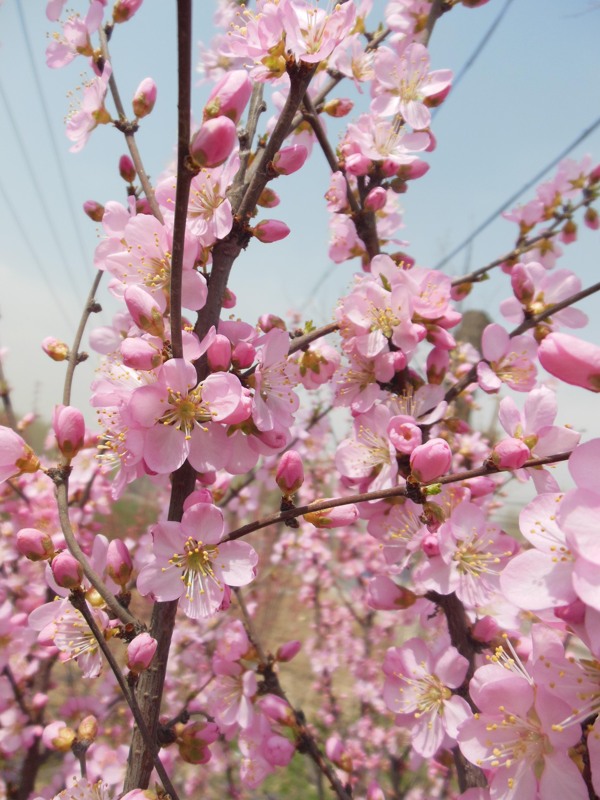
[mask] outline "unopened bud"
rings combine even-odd
[[[127,650],[127,666],[136,676],[149,667],[157,648],[157,641],[147,633],[143,632],[134,638],[129,644]]]
[[[48,749],[63,752],[68,752],[76,738],[76,734],[74,730],[68,726],[62,721],[55,721],[46,726],[42,733],[42,742]]]
[[[299,640],[292,640],[285,643],[278,648],[276,655],[276,660],[280,662],[289,662],[298,654],[301,649],[302,645]]]
[[[98,722],[95,716],[89,715],[84,718],[79,725],[77,731],[77,739],[81,742],[88,745],[88,746],[94,742],[98,733]]]
[[[129,156],[123,154],[119,161],[119,174],[127,183],[131,184],[135,179],[136,175],[136,171],[133,162]]]
[[[231,356],[232,350],[230,340],[225,336],[221,334],[216,334],[215,338],[207,350],[207,357],[208,363],[212,371],[227,371],[231,365]]]
[[[214,87],[209,97],[204,110],[204,120],[220,116],[229,117],[234,123],[238,122],[250,97],[252,90],[252,82],[246,70],[234,70],[225,74]]]
[[[354,104],[349,98],[335,98],[326,102],[323,107],[323,112],[334,118],[340,118],[345,116],[352,111]]]
[[[233,150],[237,142],[237,131],[235,123],[227,117],[217,117],[205,121],[192,139],[190,146],[190,153],[193,160],[199,167],[214,168],[224,163]]]
[[[258,320],[258,324],[261,330],[266,333],[275,328],[283,330],[287,330],[284,320],[278,316],[273,314],[262,314]]]
[[[148,77],[141,82],[136,91],[132,102],[132,106],[135,116],[139,119],[144,117],[151,113],[155,104],[157,96],[157,87],[153,79]]]
[[[56,406],[53,414],[52,425],[60,452],[67,458],[71,459],[81,450],[85,442],[85,421],[82,412],[75,407],[59,405]]]
[[[600,226],[600,221],[598,213],[594,208],[590,206],[586,210],[584,217],[584,222],[587,227],[593,230],[597,230]]]
[[[50,535],[46,532],[41,531],[34,528],[24,528],[17,532],[16,544],[18,552],[30,560],[35,561],[46,560],[54,556],[54,546]]]
[[[304,164],[308,155],[308,149],[302,145],[293,145],[282,149],[275,155],[270,165],[271,170],[278,175],[289,175],[300,169]]]
[[[276,475],[276,482],[282,493],[286,497],[290,497],[297,492],[304,482],[304,475],[302,459],[298,452],[290,450],[283,454],[278,464]]]
[[[57,585],[70,590],[80,587],[83,577],[83,569],[77,560],[68,551],[63,551],[53,558],[51,565],[52,573]]]
[[[388,576],[380,575],[370,580],[367,586],[367,596],[366,601],[368,606],[375,610],[391,610],[406,609],[415,603],[417,598],[415,594],[411,591],[394,583]]]
[[[103,218],[105,207],[96,201],[88,200],[83,203],[83,209],[86,215],[91,219],[96,222],[101,222]]]
[[[281,240],[289,235],[290,231],[289,227],[281,221],[275,220],[263,220],[256,226],[249,231],[263,243],[272,243]]]
[[[450,447],[446,441],[440,438],[433,438],[427,442],[416,447],[412,452],[410,456],[410,464],[412,473],[417,480],[422,483],[428,483],[445,474],[451,465],[452,459],[452,453]]]
[[[135,14],[142,4],[143,0],[117,0],[113,8],[113,21],[116,23],[122,23],[129,20]]]
[[[370,191],[365,199],[364,206],[366,210],[374,212],[383,208],[387,201],[387,192],[383,187],[379,186]]]
[[[106,565],[106,572],[114,582],[123,587],[130,581],[133,570],[133,564],[127,547],[123,541],[119,539],[110,540],[107,550]]]
[[[125,289],[124,298],[128,310],[135,323],[140,329],[157,337],[162,338],[164,334],[164,321],[162,311],[158,303],[150,293],[137,284],[131,284]]]
[[[280,199],[276,192],[269,187],[265,187],[261,193],[257,201],[257,205],[266,208],[271,208],[275,207],[280,204]]]
[[[335,528],[353,524],[358,518],[358,509],[353,503],[348,505],[311,512],[303,515],[304,520],[319,528]]]
[[[68,359],[69,355],[69,349],[67,344],[53,337],[46,337],[42,342],[42,348],[46,354],[56,361],[62,361]]]

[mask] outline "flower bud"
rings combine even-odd
[[[577,225],[572,219],[568,219],[564,225],[560,233],[560,237],[561,242],[565,244],[569,244],[577,240]]]
[[[143,671],[148,668],[153,658],[157,648],[157,641],[145,631],[134,638],[129,644],[127,648],[127,666],[134,675],[138,675]]]
[[[113,21],[116,23],[122,23],[132,18],[142,4],[143,0],[117,0],[113,8]]]
[[[302,460],[301,456],[294,450],[289,450],[282,455],[277,468],[276,477],[276,482],[282,493],[286,497],[290,497],[297,492],[304,482],[304,474]]]
[[[95,716],[91,715],[87,715],[80,723],[77,730],[77,737],[79,741],[89,746],[91,744],[95,741],[98,733],[98,722]]]
[[[237,298],[234,292],[230,288],[226,287],[222,299],[222,307],[228,309],[234,308],[237,303]]]
[[[261,751],[268,763],[273,766],[278,766],[282,767],[287,765],[290,761],[296,749],[295,744],[279,734],[274,734],[267,737],[264,743]]]
[[[121,800],[158,800],[158,795],[153,790],[147,789],[138,789],[134,789],[122,796]]]
[[[0,426],[0,483],[10,478],[22,473],[31,473],[35,472],[40,468],[40,464],[39,460],[32,450],[19,435],[10,428]]]
[[[333,735],[327,739],[325,746],[326,755],[331,760],[334,765],[347,772],[352,772],[352,760],[349,754],[344,748],[341,738],[337,735]]]
[[[88,200],[83,203],[83,209],[86,215],[92,220],[96,222],[101,222],[103,218],[105,207],[96,201]]]
[[[69,349],[67,344],[53,337],[46,337],[42,342],[42,348],[46,354],[56,361],[62,361],[68,359],[69,355]]]
[[[285,726],[292,727],[296,724],[292,708],[281,698],[272,694],[267,694],[260,698],[260,709],[270,721],[278,723]]]
[[[122,540],[118,539],[110,541],[107,549],[106,564],[106,571],[110,578],[124,588],[131,578],[133,567],[132,560],[128,548]]]
[[[155,104],[157,96],[157,87],[153,79],[149,77],[142,80],[135,93],[132,102],[132,107],[135,115],[139,120],[151,113]]]
[[[452,461],[452,452],[447,442],[440,438],[433,438],[424,444],[417,446],[412,452],[410,458],[410,463],[412,475],[421,483],[430,483],[447,472],[451,465]]]
[[[372,189],[365,198],[364,205],[365,210],[374,212],[383,208],[387,201],[387,192],[383,187],[379,186]]]
[[[495,445],[490,456],[490,460],[496,467],[506,469],[519,469],[531,456],[530,450],[522,439],[510,437],[501,441]]]
[[[358,519],[358,508],[353,504],[346,505],[308,513],[303,515],[304,520],[319,528],[335,528],[353,524]]]
[[[422,439],[422,431],[414,422],[413,418],[399,415],[392,418],[389,422],[387,432],[390,440],[398,452],[405,454],[410,454],[417,446],[421,445]]]
[[[285,643],[278,648],[276,655],[276,660],[280,662],[289,662],[296,656],[302,647],[302,643],[297,640],[292,640]]]
[[[269,166],[274,173],[278,175],[289,175],[300,169],[304,164],[308,155],[308,149],[302,145],[293,145],[281,149],[275,156]]]
[[[266,208],[271,208],[275,207],[280,204],[280,199],[276,192],[269,187],[265,187],[261,193],[257,201],[257,205]]]
[[[538,350],[539,361],[547,372],[568,384],[582,387],[594,392],[600,392],[600,347],[564,333],[550,333],[541,343]]]
[[[136,171],[133,162],[128,155],[122,155],[119,161],[119,174],[127,183],[132,184],[136,177]]]
[[[250,342],[241,341],[232,349],[232,363],[235,368],[240,369],[245,369],[250,367],[253,363],[256,355],[256,351],[254,347]]]
[[[32,561],[45,560],[54,557],[54,547],[52,539],[48,533],[32,528],[24,528],[17,532],[16,545],[19,553]]]
[[[160,338],[164,337],[164,321],[162,312],[158,303],[150,293],[137,284],[131,284],[126,289],[124,295],[124,299],[130,314],[137,326],[144,331]]]
[[[391,610],[406,609],[415,603],[417,598],[415,594],[411,591],[394,583],[390,578],[384,575],[380,575],[370,580],[367,586],[367,596],[366,601],[368,606],[375,610]]]
[[[85,440],[85,422],[82,412],[71,406],[58,405],[55,408],[52,421],[52,425],[60,452],[68,459],[73,458],[83,447]]]
[[[51,564],[52,574],[58,586],[71,590],[80,587],[83,577],[83,569],[77,560],[68,551],[63,551],[53,558]]]
[[[349,98],[335,98],[326,102],[323,107],[323,112],[334,118],[340,118],[345,116],[351,112],[355,104]]]
[[[290,232],[289,227],[281,221],[275,220],[263,220],[256,226],[249,231],[263,243],[272,243],[287,237]]]
[[[587,227],[593,230],[597,230],[600,226],[600,219],[598,213],[594,208],[590,206],[586,210],[584,217],[584,222]]]
[[[148,340],[137,337],[128,337],[122,341],[119,348],[122,356],[124,365],[133,369],[144,371],[148,371],[156,368],[162,364],[164,360],[162,354],[154,344]]]
[[[178,741],[179,752],[183,760],[189,763],[198,764],[203,764],[209,762],[211,755],[208,745],[214,742],[218,738],[219,732],[217,725],[213,723],[196,722],[186,726],[179,736]]]
[[[42,732],[42,742],[48,749],[63,752],[68,752],[76,737],[76,732],[62,721],[56,721],[47,725]]]
[[[192,139],[190,146],[190,153],[193,160],[199,167],[214,168],[224,163],[233,150],[237,142],[237,131],[235,123],[227,117],[222,116],[205,121]]]
[[[211,92],[204,110],[203,117],[205,121],[220,116],[227,117],[237,124],[246,106],[252,91],[252,82],[245,69],[229,71],[220,79]]]
[[[578,598],[569,604],[564,606],[559,606],[554,608],[554,615],[558,618],[571,625],[583,623],[586,615],[586,605]]]
[[[475,622],[471,629],[471,637],[479,642],[489,643],[500,634],[500,629],[496,621],[490,616],[486,615]]]
[[[232,350],[230,340],[225,336],[221,334],[216,334],[215,338],[207,350],[207,358],[209,366],[213,372],[220,371],[226,371],[230,369]]]
[[[285,331],[287,330],[286,324],[282,318],[276,315],[268,313],[260,316],[258,320],[258,324],[261,330],[265,333],[267,333],[275,328]]]
[[[434,347],[428,354],[426,365],[428,383],[436,385],[440,385],[444,378],[450,363],[449,351],[443,348],[438,347]]]

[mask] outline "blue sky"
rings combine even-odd
[[[67,96],[81,81],[87,66],[82,58],[60,72],[46,69],[44,55],[49,25],[42,0],[19,0],[63,170],[58,167],[23,32],[17,0],[5,0],[0,7],[0,131],[0,347],[10,348],[4,364],[20,411],[33,407],[48,417],[61,395],[63,365],[51,363],[38,346],[46,334],[69,340],[93,274],[92,257],[100,233],[81,211],[83,200],[124,199],[124,185],[117,172],[118,157],[126,151],[121,136],[108,126],[95,132],[82,153],[70,154],[63,123],[71,101]],[[488,46],[433,120],[433,130],[439,145],[428,157],[430,172],[401,197],[405,225],[398,235],[411,243],[407,250],[423,266],[432,267],[496,208],[589,126],[600,114],[600,52],[597,46],[600,5],[590,0],[513,0]],[[332,266],[327,257],[327,215],[323,198],[329,179],[323,156],[315,148],[309,167],[296,175],[278,179],[275,187],[283,201],[270,215],[285,220],[293,230],[288,240],[268,246],[253,241],[234,269],[231,286],[239,298],[237,313],[250,321],[267,311],[284,316],[291,308],[306,307],[306,315],[319,323],[328,321],[338,296],[349,284],[359,263]],[[116,29],[111,46],[114,71],[126,103],[143,77],[152,76],[159,86],[156,110],[143,124],[137,139],[148,171],[157,177],[172,158],[176,132],[175,3],[147,0],[133,21]],[[505,5],[505,0],[493,0],[479,10],[458,7],[439,21],[430,44],[432,67],[459,71]],[[460,253],[445,267],[452,275],[481,266],[512,247],[517,226],[500,219],[475,240],[469,252]],[[582,229],[579,243],[568,248],[560,265],[580,273],[585,285],[598,279],[599,234]],[[500,276],[477,288],[465,307],[482,307],[494,316],[499,301],[508,294],[508,278]],[[212,2],[195,2],[194,40],[210,41]],[[592,323],[581,335],[592,341],[600,341],[600,325],[593,298],[580,306],[593,315]],[[579,158],[588,152],[600,160],[599,128],[571,156]],[[76,399],[84,404],[93,372],[89,364],[78,377]],[[196,86],[193,109],[198,117],[210,87]],[[576,401],[591,409],[591,395]],[[115,307],[105,296],[100,299],[108,309]],[[349,86],[337,96],[354,96]],[[316,292],[311,292],[326,272],[327,277]],[[339,133],[329,125],[334,145]],[[61,174],[66,175],[68,192],[63,188]],[[380,14],[384,3],[374,0]],[[521,200],[532,198],[532,189]]]

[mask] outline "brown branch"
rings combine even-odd
[[[153,189],[144,167],[135,137],[135,133],[138,127],[137,123],[133,123],[128,119],[122,102],[113,71],[109,80],[109,86],[119,119],[119,123],[115,126],[123,133],[137,174],[153,214],[160,222],[165,222],[155,197]],[[108,40],[105,28],[100,28],[99,34],[102,56],[104,60],[112,64],[108,48]]]
[[[158,754],[158,747],[147,727],[138,705],[135,695],[131,691],[115,658],[87,605],[83,591],[72,591],[69,598],[71,603],[82,615],[93,634],[115,677],[125,699],[128,704],[143,738],[147,749],[151,752],[153,764],[163,784],[164,789],[168,792],[172,800],[179,800],[178,796],[162,763]]]
[[[237,528],[222,539],[222,543],[237,539],[268,526],[293,519],[306,514],[352,504],[404,496],[408,496],[410,490],[403,486],[398,486],[382,490],[352,495],[326,500],[322,500],[281,512],[276,512],[262,519]],[[476,477],[513,471],[507,468],[498,468],[492,465],[487,465],[455,474],[441,477],[437,480],[422,484],[418,487],[422,490],[429,486],[444,485],[468,480]],[[549,456],[529,459],[522,465],[521,469],[533,468],[556,463],[567,460],[571,454],[566,452]]]
[[[85,354],[80,354],[79,349],[88,320],[92,313],[96,313],[101,310],[95,298],[100,282],[104,273],[99,270],[95,277],[86,302],[73,343],[70,350],[63,391],[63,405],[70,405],[73,378],[75,369],[78,364],[88,356]]]

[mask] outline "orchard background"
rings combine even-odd
[[[73,10],[50,1],[48,22],[40,4],[8,0],[1,5],[0,100],[2,107],[0,294],[0,358],[8,385],[0,441],[2,540],[0,742],[6,798],[276,797],[403,798],[585,798],[600,790],[595,724],[598,690],[597,556],[593,533],[598,511],[598,346],[555,336],[556,330],[596,343],[600,335],[595,293],[579,298],[579,288],[596,284],[598,174],[591,154],[599,152],[595,3],[481,2],[349,2],[336,7],[296,0],[264,1],[248,13],[234,3],[218,3],[220,23],[251,25],[228,62],[208,3],[81,3],[74,12],[114,18],[109,61],[127,114],[142,78],[156,80],[158,96],[138,99],[136,142],[171,235],[178,106],[177,46],[184,28],[192,42],[192,174],[234,175],[235,141],[215,156],[235,127],[206,105],[216,80],[249,73],[267,88],[257,134],[278,128],[270,90],[286,92],[286,71],[297,87],[320,62],[314,84],[344,68],[343,53],[354,35],[357,54],[369,34],[377,71],[372,86],[343,78],[330,97],[351,98],[354,109],[321,114],[331,148],[328,164],[317,141],[303,167],[305,137],[289,137],[288,165],[262,164],[281,203],[229,219],[214,236],[190,215],[187,231],[202,244],[186,288],[198,298],[183,309],[199,340],[177,345],[169,325],[177,304],[168,284],[132,289],[124,266],[135,220],[145,227],[150,207],[125,208],[128,183],[142,200],[138,178],[122,180],[124,136],[110,124],[99,124],[79,153],[67,153],[85,82],[93,79],[86,47],[65,69],[48,71],[44,54],[73,23]],[[412,110],[386,88],[387,67],[426,41],[437,83],[427,124],[418,88]],[[524,238],[553,223],[561,260],[528,246],[512,254],[519,227],[499,214],[531,201],[559,171]],[[332,239],[331,222],[349,219],[341,197],[342,172],[331,182],[332,159],[347,173],[369,241],[360,258]],[[75,369],[72,394],[63,390],[67,354],[94,275],[94,260],[122,286],[100,287],[81,348],[91,356]],[[359,115],[416,131],[405,153],[377,160],[353,127]],[[498,327],[488,328],[480,354],[453,342],[463,312],[481,309],[511,332],[520,324],[521,303],[527,312],[514,353]],[[99,324],[107,334],[125,287],[129,315],[112,333],[132,346],[127,376],[116,344],[101,367],[86,337]],[[228,258],[228,242],[241,251],[233,266],[218,339],[209,324],[219,304],[211,294],[211,255]],[[329,346],[374,363],[366,396]],[[180,601],[160,717],[148,689],[166,655],[178,597]],[[97,461],[94,403],[104,431],[99,450],[118,452],[124,468],[115,483],[106,458]],[[107,51],[90,22],[97,80],[108,80]],[[498,260],[506,262],[468,293],[459,278]],[[563,555],[557,568],[531,533],[549,532]],[[92,199],[111,211],[90,222],[80,208]],[[551,313],[550,304],[572,297],[579,312]],[[187,599],[168,577],[186,566]],[[246,102],[227,111],[243,134]],[[428,164],[426,175],[403,182],[409,164]],[[512,323],[499,312],[514,290]],[[267,53],[252,40],[275,30]],[[545,373],[535,354],[543,339],[549,370]],[[155,349],[151,366],[137,348],[142,341]],[[326,32],[303,51],[314,26]],[[564,275],[562,295],[547,282]],[[171,608],[169,621],[155,617],[158,607]],[[390,292],[395,311],[376,302]],[[551,343],[568,348],[564,358],[554,356]],[[38,450],[40,466],[19,435]],[[561,502],[558,526],[550,505]],[[453,385],[467,398],[458,406]],[[85,654],[75,637],[84,630]]]

